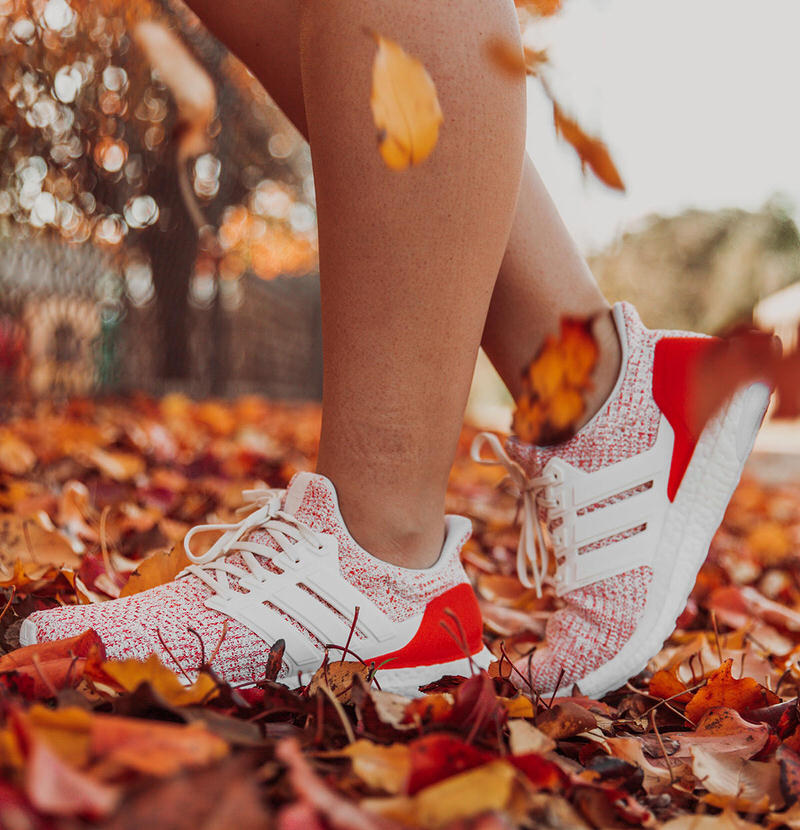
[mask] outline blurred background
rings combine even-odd
[[[317,400],[321,391],[321,354],[314,191],[308,148],[249,73],[212,38],[185,7],[170,0],[0,0],[0,395],[4,401],[136,391],[154,394],[177,391],[200,397],[261,393],[280,399]],[[790,85],[800,74],[795,36],[800,27],[800,5],[794,0],[764,0],[759,5],[729,0],[568,0],[559,14],[526,27],[527,44],[548,51],[547,83],[585,129],[605,140],[627,187],[625,194],[610,190],[582,170],[573,150],[555,135],[550,103],[536,79],[530,80],[528,148],[609,299],[632,299],[648,325],[719,332],[751,319],[795,345],[800,315],[800,237],[798,233],[800,120]],[[485,361],[479,362],[468,416],[485,425],[507,429],[511,403]]]

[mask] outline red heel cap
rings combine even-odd
[[[458,625],[446,611],[450,610],[456,615],[466,638],[467,651],[470,656],[477,654],[482,647],[482,620],[476,597],[470,585],[462,582],[429,602],[424,613],[419,629],[411,641],[401,649],[373,658],[376,664],[392,659],[384,668],[391,670],[444,663],[464,658],[468,655],[457,641],[461,636]]]
[[[674,431],[675,440],[668,484],[668,498],[673,501],[694,452],[701,430],[692,427],[693,420],[690,416],[690,407],[695,388],[697,363],[719,342],[714,338],[687,337],[677,338],[664,337],[657,342],[655,349],[653,376],[653,398]]]

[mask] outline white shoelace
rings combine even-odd
[[[504,466],[508,478],[517,490],[522,516],[516,562],[518,577],[524,586],[535,588],[537,596],[541,597],[544,579],[548,576],[549,554],[539,514],[539,503],[544,508],[552,505],[541,497],[546,487],[556,482],[552,475],[529,478],[522,467],[507,454],[502,444],[496,435],[484,432],[477,435],[473,441],[471,448],[471,458],[479,464]],[[480,454],[486,444],[492,452],[494,457],[485,458]],[[528,575],[529,569],[533,577],[532,583]]]
[[[262,564],[257,557],[271,561],[283,569],[296,567],[301,562],[297,554],[320,553],[325,549],[326,537],[281,509],[283,490],[258,489],[242,491],[247,504],[242,510],[253,509],[239,523],[198,525],[190,530],[184,539],[184,547],[187,557],[193,563],[182,572],[194,574],[216,593],[230,595],[229,575],[243,585],[263,582],[275,573]],[[206,553],[199,555],[192,554],[190,542],[197,533],[221,530],[221,535]],[[241,539],[253,530],[264,531],[277,545],[277,549],[264,543]],[[235,552],[241,555],[245,568],[226,560],[227,555]]]

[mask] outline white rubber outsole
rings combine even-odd
[[[597,699],[618,688],[642,671],[674,630],[677,618],[682,613],[708,551],[713,536],[720,524],[753,445],[769,402],[770,390],[765,384],[757,383],[738,391],[725,408],[708,423],[701,435],[674,500],[668,509],[655,558],[654,572],[643,615],[630,639],[615,657],[576,683],[581,693]],[[559,696],[571,695],[571,689],[559,689]]]
[[[419,687],[439,680],[449,675],[469,677],[477,669],[486,669],[495,658],[486,647],[470,658],[462,658],[450,662],[410,668],[396,669],[384,668],[376,671],[376,678],[382,690],[409,697],[422,696]],[[27,618],[22,623],[19,634],[20,646],[36,645],[38,641],[35,624]],[[314,674],[307,672],[301,675],[299,686],[308,684]],[[181,683],[188,685],[188,680],[180,676]]]
[[[495,659],[491,652],[484,647],[480,652],[470,658],[461,658],[451,662],[400,669],[379,669],[375,676],[381,690],[409,697],[419,697],[423,695],[419,688],[448,676],[456,676],[469,677],[480,669],[487,669]],[[301,678],[301,685],[307,684],[312,678],[312,673],[302,673]]]
[[[36,645],[38,641],[35,624],[29,619],[24,619],[19,631],[19,642],[21,647]]]

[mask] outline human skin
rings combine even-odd
[[[525,83],[493,69],[485,50],[485,41],[494,36],[519,45],[519,28],[512,0],[382,0],[245,0],[220,6],[207,0],[189,0],[189,5],[220,40],[245,63],[310,144],[317,192],[324,356],[323,419],[317,470],[335,482],[344,518],[354,538],[373,555],[406,567],[427,567],[437,559],[442,540],[445,493],[478,348],[481,343],[513,396],[519,392],[522,373],[548,333],[556,332],[562,315],[597,316],[595,332],[602,350],[585,416],[590,417],[611,390],[619,368],[619,346],[606,303],[525,151]],[[369,105],[370,75],[375,46],[365,29],[387,35],[424,63],[434,80],[445,119],[435,151],[423,164],[400,173],[387,169],[377,152]]]

